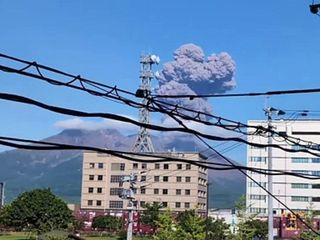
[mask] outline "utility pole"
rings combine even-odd
[[[5,184],[4,182],[0,182],[0,210],[4,205],[4,198],[5,198],[4,194]]]
[[[127,240],[132,240],[133,224],[133,212],[135,208],[134,203],[134,199],[135,199],[134,195],[134,191],[137,178],[137,177],[138,176],[133,173],[131,173],[131,174],[127,176],[123,176],[120,182],[119,183],[119,187],[122,187],[124,182],[129,182],[130,186],[130,188],[128,189],[123,189],[121,193],[119,195],[120,198],[129,200],[127,208],[128,210],[128,214],[127,233]]]
[[[268,163],[267,168],[269,172],[272,171],[272,149],[270,146],[272,143],[272,132],[271,134],[272,128],[272,114],[280,115],[284,115],[285,113],[284,111],[272,108],[273,107],[269,107],[265,109],[264,108],[265,114],[267,117],[268,140],[267,142],[268,144],[268,155],[267,160],[268,158]],[[273,230],[273,197],[270,195],[273,193],[273,178],[271,174],[268,174],[267,187],[268,192],[271,193],[271,194],[268,194],[268,240],[272,240],[274,239]]]
[[[205,233],[205,240],[208,240],[208,235],[209,219],[209,189],[211,182],[210,184],[207,180],[206,186],[207,190],[206,207],[206,218]]]

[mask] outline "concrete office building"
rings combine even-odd
[[[81,209],[86,210],[93,210],[114,211],[126,209],[128,201],[122,199],[118,196],[123,189],[118,185],[122,177],[134,173],[137,175],[135,200],[137,201],[137,210],[142,209],[146,203],[158,202],[174,211],[182,211],[186,209],[196,209],[200,212],[206,212],[207,186],[207,169],[193,165],[179,162],[147,163],[134,162],[110,155],[93,152],[84,152],[83,157],[82,191],[81,194]],[[205,157],[198,153],[186,153],[171,152],[167,153],[153,153],[151,154],[198,161],[206,161]],[[129,189],[129,183],[124,183],[122,188]]]
[[[284,175],[282,176],[273,176],[273,194],[290,208],[296,211],[304,211],[311,207],[315,210],[320,210],[320,180],[309,180],[300,178],[293,176]],[[306,148],[293,144],[289,144],[280,137],[272,137],[272,143],[290,149],[305,149],[309,146],[319,150],[320,139],[320,120],[274,120],[272,123],[273,129],[285,136],[298,138],[311,142],[308,144],[301,142],[299,144],[306,144]],[[273,169],[283,170],[294,173],[299,173],[316,175],[320,177],[320,158],[309,153],[299,152],[293,153],[282,150],[276,148],[272,148],[272,159]],[[267,201],[268,197],[265,191],[260,188],[257,184],[247,178],[246,194],[247,202],[247,206],[250,213],[259,213],[260,216],[267,215]],[[262,148],[247,146],[247,167],[267,168],[268,160],[268,152],[267,148]],[[267,175],[248,172],[249,175],[263,186],[267,188]],[[268,140],[266,137],[255,135],[248,135],[248,141],[257,143],[266,144]],[[281,214],[281,210],[286,209],[275,200],[273,200],[273,208],[277,215]],[[247,122],[249,125],[258,126],[258,125],[266,127],[267,125],[266,121],[252,121]],[[313,150],[314,153],[320,154],[318,150]]]

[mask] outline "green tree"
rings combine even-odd
[[[159,213],[159,218],[156,222],[156,224],[158,227],[157,231],[155,235],[153,235],[153,239],[156,240],[176,240],[185,239],[179,237],[178,232],[177,226],[174,221],[171,211],[168,209],[160,214]]]
[[[120,218],[113,216],[98,216],[93,219],[92,226],[93,228],[97,228],[103,230],[113,231],[117,231],[121,229],[122,226],[122,222]]]
[[[242,221],[238,224],[238,228],[237,239],[246,240],[252,240],[255,236],[260,237],[260,239],[266,239],[268,231],[268,224],[266,221],[262,221],[258,219],[248,219],[250,220]]]
[[[31,191],[23,193],[16,198],[11,204],[7,206],[4,212],[5,219],[5,225],[14,228],[19,231],[23,230],[30,231],[34,231],[38,233],[38,234],[44,232],[51,231],[55,229],[63,229],[67,228],[69,223],[72,223],[73,220],[72,213],[68,208],[65,202],[59,198],[54,195],[49,189],[36,189]]]
[[[208,220],[206,220],[206,226],[208,231],[207,240],[224,240],[233,239],[233,237],[230,231],[229,225],[222,219],[218,219],[208,218]]]
[[[158,203],[155,203],[151,204],[147,203],[145,206],[145,210],[144,210],[142,215],[141,217],[141,221],[143,224],[147,224],[155,228],[157,227],[157,222],[159,221],[160,211],[161,207],[162,209],[162,205]]]
[[[190,240],[204,240],[205,236],[205,218],[201,217],[196,214],[195,210],[186,210],[178,215],[177,219],[178,223],[178,234],[179,234],[181,238],[183,235],[183,239]]]

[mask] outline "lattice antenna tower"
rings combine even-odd
[[[148,55],[140,57],[140,64],[141,68],[140,73],[140,78],[141,80],[139,89],[137,91],[136,95],[142,98],[142,104],[147,106],[148,102],[148,97],[151,92],[151,81],[155,75],[152,71],[152,65],[159,64],[160,60],[159,56],[153,55]],[[140,127],[139,133],[133,146],[132,151],[135,152],[154,152],[154,148],[151,139],[151,137],[148,131],[145,127]],[[150,120],[150,111],[146,108],[142,107],[139,111],[139,121],[142,123],[149,124]]]

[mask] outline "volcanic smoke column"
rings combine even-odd
[[[174,61],[164,64],[163,70],[160,73],[158,78],[159,82],[159,87],[157,90],[157,95],[183,95],[188,94],[198,95],[207,94],[224,93],[234,88],[237,85],[234,79],[235,71],[235,63],[229,54],[224,52],[217,54],[212,54],[206,58],[203,51],[199,46],[192,44],[184,44],[174,52]],[[172,104],[182,106],[197,111],[204,112],[210,114],[213,112],[207,98],[196,98],[192,100],[187,98],[171,99],[162,98],[161,100]]]

